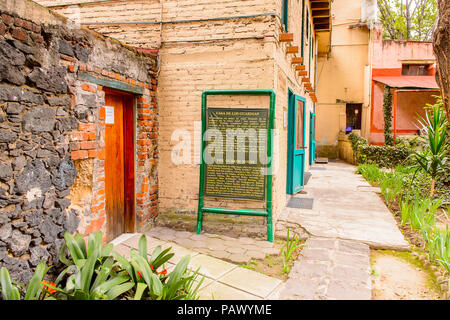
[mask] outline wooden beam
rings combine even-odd
[[[290,46],[286,48],[286,52],[287,54],[292,53],[298,53],[299,49],[299,47],[297,46]]]
[[[329,2],[327,1],[319,2],[312,2],[311,4],[311,8],[312,10],[325,9],[330,9]]]
[[[307,71],[299,71],[298,74],[300,76],[307,76]]]
[[[329,23],[327,24],[319,24],[315,25],[315,30],[317,31],[330,30],[330,26]]]
[[[299,65],[297,66],[296,66],[295,70],[298,71],[306,70],[305,69],[305,65]]]
[[[302,64],[303,62],[303,57],[293,57],[291,63],[292,64]]]
[[[315,17],[330,17],[330,10],[328,9],[324,10],[318,10],[312,11],[312,16]]]
[[[309,83],[310,82],[310,78],[304,77],[306,78],[302,78],[302,83]]]
[[[330,20],[330,18],[328,17],[322,18],[324,17],[317,17],[313,18],[313,23],[316,24],[329,24]]]
[[[294,38],[293,33],[282,33],[284,34],[280,34],[279,39],[280,42],[289,42],[293,41]]]

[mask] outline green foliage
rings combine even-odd
[[[45,261],[41,261],[37,266],[35,271],[27,286],[26,287],[16,282],[17,286],[12,283],[15,282],[11,280],[8,270],[4,266],[0,270],[0,289],[2,296],[2,300],[21,300],[20,288],[24,290],[23,300],[43,300],[48,293],[43,284],[44,278],[50,268],[47,268]]]
[[[450,274],[450,234],[447,226],[445,230],[440,230],[436,228],[436,216],[438,209],[443,207],[447,198],[430,198],[424,190],[428,188],[430,177],[419,168],[409,167],[397,166],[393,172],[383,172],[375,164],[364,164],[358,166],[358,171],[369,181],[376,184],[380,184],[381,190],[387,204],[392,205],[396,200],[399,205],[399,212],[402,225],[408,225],[413,230],[419,232],[422,236],[424,247],[427,251],[431,261],[435,261],[441,265]]]
[[[198,299],[197,293],[204,279],[199,280],[198,269],[194,272],[187,268],[190,258],[189,256],[182,258],[171,273],[167,275],[167,270],[158,271],[174,254],[169,252],[171,248],[163,250],[158,245],[149,257],[147,250],[147,240],[144,234],[140,239],[138,251],[130,250],[130,261],[114,251],[112,244],[104,245],[101,231],[88,235],[87,246],[83,237],[79,233],[73,236],[67,232],[64,237],[65,242],[60,251],[59,258],[67,267],[60,273],[54,283],[42,281],[48,270],[44,260],[39,263],[34,274],[26,288],[19,284],[25,293],[23,299],[28,300],[48,299],[55,300],[101,300],[130,299],[139,300],[143,299],[176,300],[180,299],[191,300]],[[0,287],[3,300],[21,300],[20,289],[11,282],[8,270],[3,267],[0,271]]]
[[[304,245],[305,244],[300,244],[301,239],[296,234],[295,236],[291,238],[290,235],[290,231],[288,227],[287,232],[287,239],[285,247],[282,249],[283,265],[283,272],[285,273],[289,273],[289,268],[288,261],[292,259],[292,255],[295,250],[300,247]]]
[[[387,86],[385,87],[383,104],[384,124],[384,131],[385,145],[388,146],[393,146],[394,144],[394,140],[393,135],[391,130],[392,118],[392,94],[390,90],[391,88]]]
[[[421,118],[419,122],[421,126],[421,131],[425,134],[427,145],[426,150],[419,152],[415,150],[412,156],[415,161],[415,166],[419,167],[431,177],[432,183],[430,191],[430,195],[433,196],[434,192],[435,182],[438,176],[448,175],[449,171],[447,163],[449,150],[449,146],[446,140],[447,128],[448,123],[444,112],[441,105],[443,103],[437,103],[431,107],[432,109],[432,115],[427,109],[425,118]]]
[[[352,132],[348,136],[349,140],[351,143],[355,156],[357,164],[375,164],[383,168],[393,168],[399,165],[406,164],[411,153],[411,149],[403,146],[383,146],[369,145],[367,140]]]
[[[436,0],[405,0],[377,0],[378,5],[379,19],[383,26],[384,31],[383,38],[386,39],[403,39],[423,41],[431,41],[433,25],[437,15],[437,7]]]
[[[197,299],[197,292],[204,279],[197,281],[198,275],[198,270],[193,272],[187,268],[190,258],[189,256],[183,257],[172,272],[168,275],[165,269],[160,272],[157,270],[175,255],[169,252],[171,247],[164,250],[159,245],[154,249],[150,257],[148,257],[146,236],[142,235],[139,241],[138,251],[132,249],[130,252],[130,262],[115,251],[112,255],[117,259],[118,263],[137,284],[136,291],[133,299],[172,300],[193,300]]]
[[[426,239],[427,247],[429,254],[430,259],[435,259],[445,268],[448,273],[450,273],[450,233],[448,229],[448,224],[445,230],[437,230],[433,233],[429,234],[428,238]]]
[[[380,186],[381,192],[384,197],[386,201],[388,206],[390,206],[393,204],[394,200],[398,200],[401,195],[403,188],[403,177],[401,174],[397,174],[395,172],[391,173],[387,173],[381,177],[381,184]]]
[[[358,168],[357,173],[359,173],[363,175],[366,180],[375,185],[379,185],[381,183],[384,172],[380,170],[378,166],[375,164],[367,164],[363,165],[359,165]]]

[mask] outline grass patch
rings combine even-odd
[[[247,264],[243,264],[239,266],[241,267],[253,270],[272,277],[277,278],[281,280],[287,280],[289,272],[284,272],[282,250],[286,248],[287,242],[286,240],[276,239],[274,244],[280,249],[280,253],[276,255],[268,255],[262,260],[257,260],[253,259]],[[298,246],[292,253],[289,259],[286,264],[289,269],[290,270],[295,262],[299,256],[301,252],[302,246]],[[305,241],[301,240],[299,244],[304,244]]]

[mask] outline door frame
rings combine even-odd
[[[120,96],[124,97],[123,112],[123,139],[124,145],[123,149],[124,169],[124,220],[123,233],[135,232],[135,200],[136,202],[135,193],[135,160],[136,150],[135,141],[136,121],[135,117],[136,95],[125,91],[104,87],[103,88],[105,94]],[[105,181],[106,179],[106,170],[105,172]]]
[[[287,194],[294,194],[300,191],[304,188],[304,177],[305,165],[306,153],[305,155],[306,147],[305,143],[306,141],[306,100],[304,97],[294,94],[292,90],[288,88],[288,109],[287,148],[287,169],[286,190]],[[296,102],[299,100],[303,102],[303,151],[303,155],[302,172],[300,172],[300,188],[296,189],[293,184],[294,169],[294,163],[296,140],[296,117]]]
[[[310,112],[310,141],[309,160],[309,164],[311,165],[315,163],[315,145],[316,125],[316,113],[312,112]]]

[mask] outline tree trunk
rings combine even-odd
[[[447,118],[450,122],[449,90],[450,84],[450,59],[449,55],[450,51],[450,1],[446,0],[438,0],[438,22],[433,34],[433,48],[437,61],[436,66],[437,64],[436,80],[441,90],[441,93],[446,111]]]

